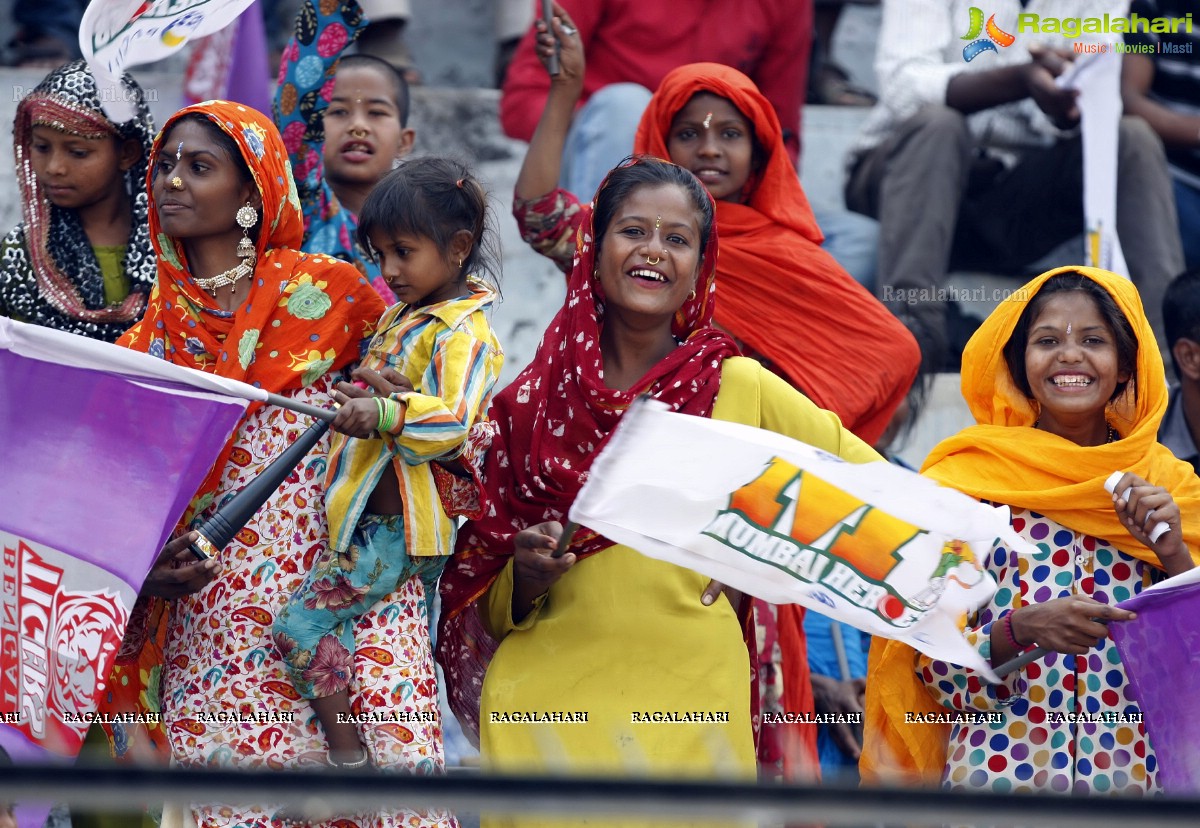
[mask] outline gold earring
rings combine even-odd
[[[688,296],[688,301],[694,301],[697,297],[697,293],[695,289],[692,289]]]
[[[257,256],[253,240],[249,237],[248,230],[258,222],[258,212],[248,203],[238,209],[235,218],[238,225],[243,228],[243,236],[237,247],[237,254],[239,258],[250,259],[252,265]]]

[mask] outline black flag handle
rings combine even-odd
[[[329,429],[330,420],[322,420],[309,427],[259,475],[235,495],[198,528],[199,538],[188,546],[192,554],[201,561],[216,556],[245,525]]]

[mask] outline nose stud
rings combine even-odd
[[[183,184],[182,180],[179,176],[175,176],[169,181],[171,189],[178,191],[183,189]]]

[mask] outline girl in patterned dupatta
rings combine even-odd
[[[161,269],[145,318],[120,343],[180,364],[234,378],[314,404],[324,404],[345,369],[356,360],[385,307],[353,265],[298,250],[304,227],[286,152],[276,127],[264,115],[235,103],[216,101],[185,108],[170,119],[155,144],[153,156],[151,230]],[[162,709],[174,761],[186,766],[293,767],[325,765],[327,749],[310,706],[295,693],[270,635],[273,618],[329,545],[322,486],[328,441],[323,439],[212,563],[171,568],[171,549],[151,574],[145,591],[172,598],[161,671]],[[432,681],[432,653],[422,663],[398,643],[414,638],[396,604],[416,600],[419,592],[402,586],[357,620],[354,661],[325,664],[324,669],[351,673],[351,702],[356,713],[397,712],[396,718],[363,726],[363,738],[374,766],[435,773],[443,766],[434,692],[406,693],[413,684]],[[287,410],[252,405],[186,513],[195,525],[253,479],[310,424]],[[272,810],[268,805],[192,805],[198,826],[269,824]],[[340,826],[451,825],[445,814],[375,812],[340,816]],[[222,720],[241,714],[236,726]]]
[[[105,114],[95,80],[83,61],[73,61],[53,71],[18,104],[14,127],[16,173],[22,201],[23,220],[0,243],[0,315],[112,342],[141,316],[157,271],[148,231],[145,180],[153,126],[142,90],[128,74],[118,91],[134,106],[135,118],[116,125]]]
[[[1040,550],[1028,557],[997,544],[986,562],[999,587],[991,600],[967,621],[966,636],[995,667],[1036,643],[1050,652],[991,686],[973,671],[923,656],[900,642],[876,639],[870,653],[862,775],[865,782],[1013,791],[1144,793],[1157,790],[1155,755],[1143,725],[1126,717],[1138,711],[1121,658],[1102,623],[1127,620],[1126,611],[1113,606],[1165,576],[1192,569],[1200,552],[1200,485],[1190,464],[1176,458],[1156,438],[1168,398],[1162,359],[1135,286],[1128,279],[1095,268],[1069,267],[1042,274],[1006,299],[971,338],[963,354],[962,392],[977,423],[937,445],[924,463],[923,474],[982,500],[1010,507],[1012,527]],[[998,722],[906,725],[907,713],[1004,712]],[[1143,529],[1165,519],[1173,530],[1152,543]],[[1126,472],[1115,499],[1105,489],[1105,480],[1115,471]]]
[[[491,411],[496,433],[477,476],[480,495],[442,580],[443,613],[438,644],[452,706],[471,731],[480,730],[482,758],[488,769],[608,774],[628,772],[666,776],[755,778],[750,660],[736,608],[741,598],[724,599],[700,574],[645,557],[583,528],[560,559],[546,556],[594,458],[638,394],[650,394],[680,412],[748,423],[793,436],[855,461],[878,459],[874,452],[787,384],[737,353],[733,340],[712,325],[717,247],[711,200],[698,181],[681,167],[654,159],[636,159],[612,171],[598,192],[590,220],[581,230],[565,303],[547,330],[532,363],[496,398]],[[644,725],[631,716],[648,712],[712,711],[718,721]],[[523,712],[587,714],[586,721],[520,723]]]

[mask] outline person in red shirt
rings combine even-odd
[[[633,150],[635,131],[653,90],[674,67],[708,61],[734,67],[750,78],[774,108],[783,130],[785,148],[794,166],[799,158],[801,110],[804,101],[812,40],[813,0],[710,0],[702,5],[672,3],[665,0],[559,0],[558,6],[577,31],[587,59],[583,88],[563,152],[559,185],[583,200],[589,200],[606,173]],[[537,33],[547,29],[537,20],[518,45],[501,90],[500,117],[503,130],[508,136],[529,142],[547,101],[550,80],[535,51]],[[878,235],[877,225],[838,206],[815,205],[816,216],[825,237],[825,248],[861,285],[873,286]]]
[[[582,151],[598,159],[605,144],[621,146],[594,171],[564,169],[564,184],[580,197],[590,197],[604,174],[629,152],[638,121],[651,93],[670,70],[685,64],[706,61],[732,66],[750,77],[775,108],[783,128],[788,151],[794,163],[799,153],[800,110],[804,100],[812,35],[812,0],[713,0],[700,7],[661,0],[561,0],[560,5],[577,27],[588,62],[580,103],[563,158],[577,168],[587,166]],[[529,142],[548,95],[549,79],[534,50],[536,30],[533,26],[525,34],[508,69],[502,91],[500,115],[503,130],[509,136]],[[575,186],[570,177],[586,173],[589,183]],[[641,102],[629,107],[619,105],[632,99]],[[636,84],[641,90],[621,88]]]

